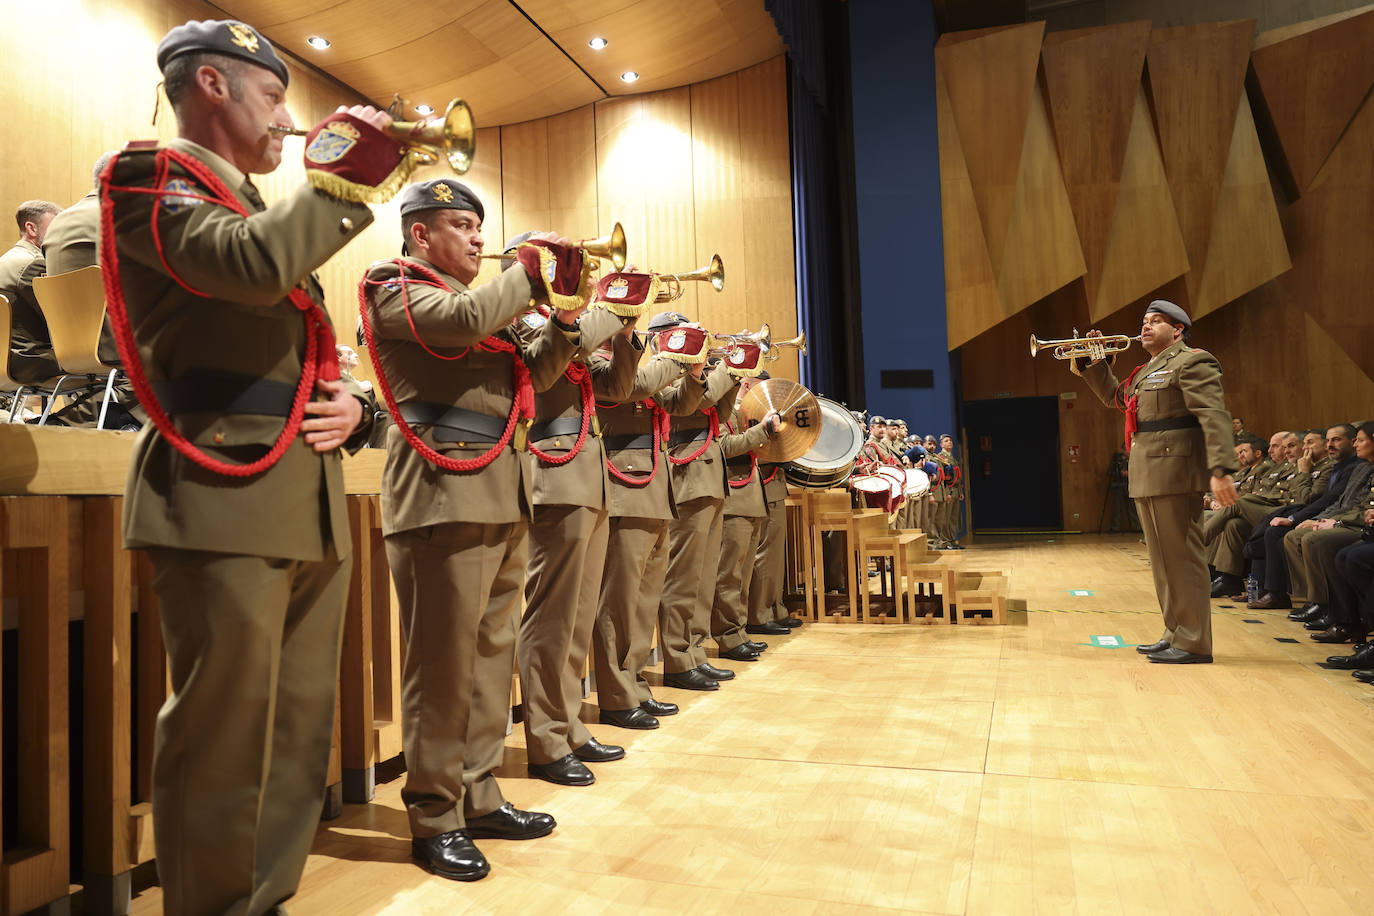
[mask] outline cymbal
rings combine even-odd
[[[791,380],[779,378],[771,378],[755,385],[746,393],[737,410],[740,430],[761,422],[770,410],[777,410],[781,423],[779,433],[754,452],[758,460],[770,463],[787,463],[806,454],[817,443],[821,430],[821,412],[815,396],[806,388]]]

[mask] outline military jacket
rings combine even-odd
[[[70,207],[57,214],[50,224],[44,238],[43,251],[49,276],[66,273],[97,264],[100,214],[99,192],[92,190]],[[119,355],[108,319],[104,323],[98,347],[98,355],[105,363],[119,363]]]
[[[538,393],[552,387],[578,349],[579,332],[562,330],[554,319],[543,322],[539,332],[526,344],[516,332],[511,321],[544,293],[522,269],[511,269],[473,290],[421,258],[402,260],[434,272],[453,292],[419,283],[402,284],[396,261],[379,261],[368,270],[370,318],[374,329],[376,353],[403,416],[410,411],[438,412],[452,407],[504,425],[515,398],[514,362],[510,353],[487,351],[478,345],[490,335],[517,347]],[[439,468],[410,446],[398,425],[389,428],[382,486],[382,518],[384,535],[444,523],[511,524],[529,515],[533,503],[532,466],[520,449],[519,432],[487,465],[475,470],[457,472]],[[499,436],[432,423],[411,423],[420,440],[448,459],[469,460],[483,457],[497,443]]]
[[[120,279],[141,361],[155,389],[182,392],[183,407],[172,418],[179,431],[203,452],[232,463],[247,463],[265,454],[284,428],[281,415],[225,411],[222,394],[265,383],[290,394],[302,375],[306,332],[301,313],[286,297],[299,284],[319,303],[323,293],[312,273],[373,220],[366,206],[342,201],[307,186],[268,208],[244,174],[217,154],[181,138],[170,147],[202,161],[228,186],[249,215],[188,196],[166,198],[158,209],[159,250],[151,225],[155,196],[124,191],[112,193]],[[150,423],[140,432],[131,461],[124,505],[124,537],[127,548],[159,546],[311,561],[321,561],[330,542],[341,557],[350,551],[340,452],[317,453],[299,435],[273,467],[250,478],[227,477],[202,468],[177,452]],[[152,151],[121,154],[112,179],[115,186],[152,187],[156,179]],[[196,180],[174,165],[165,186],[196,194]],[[367,411],[346,448],[361,446],[370,428],[371,414]],[[169,270],[204,296],[194,295],[172,278]],[[103,252],[107,275],[113,265]],[[219,401],[207,392],[219,388]]]
[[[727,487],[723,512],[727,516],[757,517],[767,516],[767,507],[761,475],[750,452],[767,441],[766,429],[762,438],[755,432],[762,429],[762,423],[745,430],[729,431],[736,418],[735,402],[732,398],[728,408],[720,407],[722,430],[721,446],[726,458]]]
[[[8,344],[8,372],[18,382],[45,382],[61,373],[55,359],[46,320],[33,292],[33,280],[46,274],[45,262],[40,248],[22,239],[0,258],[0,292],[9,302],[11,329]]]
[[[1319,520],[1332,519],[1344,525],[1362,525],[1365,510],[1371,506],[1371,481],[1374,481],[1374,463],[1363,461],[1359,461],[1352,472],[1339,499],[1315,518]]]
[[[1080,374],[1103,403],[1124,410],[1130,397],[1138,397],[1137,421],[1144,423],[1159,421],[1186,421],[1191,415],[1198,425],[1149,431],[1137,430],[1129,458],[1129,493],[1136,498],[1208,491],[1212,469],[1231,473],[1236,467],[1229,414],[1225,406],[1221,367],[1213,355],[1204,350],[1191,348],[1179,341],[1152,358],[1137,371],[1129,385],[1119,384],[1107,360],[1084,366]]]
[[[1256,464],[1251,466],[1246,472],[1243,480],[1236,480],[1237,495],[1249,495],[1257,493],[1267,475],[1275,468],[1274,462],[1266,457]]]
[[[657,355],[638,368],[633,387],[621,403],[598,405],[598,413],[608,460],[618,471],[634,479],[644,479],[652,472],[654,477],[642,485],[629,484],[610,474],[610,512],[612,516],[671,520],[675,514],[675,502],[672,497],[672,477],[666,455],[666,442],[657,457],[658,469],[653,472],[655,456],[652,447],[656,412],[644,401],[649,400],[673,417],[694,414],[706,390],[705,382],[692,377],[683,363]]]
[[[669,453],[678,458],[685,458],[699,450],[710,424],[705,411],[709,408],[732,403],[739,382],[729,373],[723,362],[706,375],[706,388],[697,411],[689,415],[673,417],[670,442],[679,441],[678,445],[670,445]],[[701,456],[687,463],[671,465],[673,498],[677,504],[708,497],[723,500],[725,496],[726,484],[725,456],[719,439],[709,446]],[[723,421],[720,434],[724,435]]]
[[[1309,472],[1296,471],[1289,481],[1285,494],[1285,505],[1303,505],[1319,498],[1325,494],[1336,463],[1328,454],[1314,464]]]

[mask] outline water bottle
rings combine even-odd
[[[1245,590],[1247,602],[1252,604],[1258,600],[1259,596],[1258,580],[1252,575],[1248,575],[1245,580]]]

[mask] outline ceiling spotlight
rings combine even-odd
[[[620,79],[624,82],[629,83],[635,83],[641,76],[635,71],[626,71],[620,75]]]
[[[417,114],[424,116],[427,116],[435,112],[432,106],[425,104],[420,104],[413,107]]]
[[[314,49],[321,51],[328,49],[331,45],[331,41],[319,36],[312,36],[307,39],[307,44]]]
[[[593,37],[588,43],[589,47],[595,50],[600,50],[605,48],[609,43],[607,39],[597,36],[599,37]]]

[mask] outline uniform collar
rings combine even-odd
[[[35,258],[42,254],[42,249],[26,239],[21,239],[17,242],[15,247],[25,251]]]
[[[226,159],[209,149],[186,138],[179,137],[172,140],[169,146],[177,151],[189,154],[203,162],[234,191],[238,191],[248,179],[248,175],[240,170]]]
[[[408,254],[404,259],[424,267],[438,275],[444,283],[455,290],[459,291],[468,290],[468,286],[445,272],[434,264],[422,258]]]

